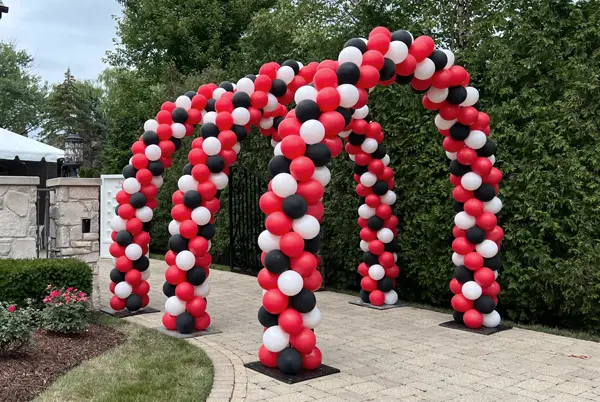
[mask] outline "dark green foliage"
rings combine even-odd
[[[0,302],[22,304],[30,298],[39,303],[46,294],[46,288],[50,283],[56,287],[73,287],[90,294],[92,289],[92,268],[85,262],[74,259],[2,259],[0,263]]]

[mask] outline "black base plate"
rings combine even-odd
[[[116,311],[108,306],[102,306],[101,311],[112,316],[119,318],[124,318],[138,315],[161,312],[161,311],[151,307],[146,307],[142,309],[138,310],[134,312],[131,312],[127,310]]]
[[[440,323],[439,326],[447,328],[465,331],[483,335],[491,335],[503,331],[512,329],[512,326],[504,325],[500,325],[494,328],[482,327],[477,329],[473,329],[466,326],[462,324],[457,323],[456,321],[452,320],[444,323]]]
[[[279,369],[266,367],[259,361],[256,362],[248,363],[243,366],[253,370],[282,382],[289,384],[294,384],[300,382],[317,378],[333,374],[339,373],[341,370],[323,364],[315,370],[304,370],[300,373],[296,375],[286,375],[281,373]]]
[[[169,336],[181,339],[193,338],[202,336],[215,334],[223,332],[212,327],[207,328],[206,330],[193,332],[189,334],[183,334],[173,330],[168,330],[162,326],[154,328],[154,329]]]
[[[405,307],[409,304],[405,303],[407,302],[399,301],[392,305],[386,305],[386,304],[379,306],[374,305],[370,303],[366,303],[360,299],[359,299],[355,301],[349,301],[350,304],[357,305],[362,307],[366,307],[378,310],[385,310],[402,307]]]

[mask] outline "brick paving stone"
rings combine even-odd
[[[213,327],[223,332],[186,340],[207,352],[215,367],[214,386],[208,402],[279,401],[305,401],[342,402],[367,400],[392,402],[397,401],[448,400],[464,402],[523,401],[575,401],[600,400],[600,344],[516,328],[485,337],[476,334],[439,327],[438,324],[449,319],[447,314],[407,307],[383,312],[349,305],[354,296],[327,292],[317,292],[318,306],[323,314],[322,324],[316,329],[318,344],[324,356],[324,363],[341,369],[341,373],[292,385],[288,385],[246,368],[242,365],[256,360],[262,337],[262,329],[255,316],[261,304],[262,292],[253,277],[213,270],[210,277],[211,293],[207,299]],[[165,298],[162,292],[166,263],[151,259],[150,306],[163,311]],[[110,260],[100,260],[100,300],[106,305],[111,295],[108,291]],[[125,318],[127,320],[150,328],[161,326],[162,312]],[[589,359],[574,358],[569,355],[587,355]]]

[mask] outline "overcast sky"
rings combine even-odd
[[[0,21],[0,39],[4,41],[14,41],[19,49],[24,49],[35,58],[35,63],[39,76],[51,83],[62,81],[64,73],[69,66],[76,79],[95,79],[106,66],[102,62],[105,52],[113,47],[112,40],[115,36],[115,23],[111,15],[120,14],[120,7],[115,0],[3,0],[4,4],[9,7],[9,13],[3,15]]]

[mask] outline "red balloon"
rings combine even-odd
[[[307,370],[314,370],[320,367],[322,360],[322,354],[318,347],[315,346],[311,353],[302,355],[302,367]]]
[[[317,271],[316,268],[313,273],[308,277],[304,278],[304,282],[303,287],[313,292],[317,290],[321,287],[322,283],[322,276],[318,269]]]
[[[324,212],[324,206],[322,202],[319,201],[313,205],[309,205],[307,210],[307,214],[312,216],[316,218],[321,224]]]
[[[302,354],[307,354],[312,352],[316,345],[316,336],[312,330],[308,328],[304,328],[297,334],[290,336],[290,342],[293,348]]]
[[[258,356],[261,363],[266,367],[276,368],[277,364],[278,352],[272,352],[267,349],[266,349],[264,345],[261,345],[258,352]]]
[[[279,197],[272,191],[268,191],[262,195],[259,201],[259,205],[262,212],[269,215],[282,210],[283,199]]]
[[[483,266],[484,261],[482,256],[476,252],[473,251],[468,253],[464,256],[464,263],[465,267],[471,270],[476,271],[482,268]]]
[[[463,255],[465,255],[469,253],[475,249],[475,246],[471,243],[464,237],[458,237],[453,240],[452,245],[452,249],[457,253]]]
[[[483,316],[480,312],[475,309],[471,309],[467,311],[466,311],[463,316],[463,321],[466,326],[470,328],[476,329],[481,327],[483,323]]]
[[[364,276],[361,280],[361,288],[368,292],[372,292],[376,290],[377,290],[377,281],[368,276]]]
[[[390,205],[384,204],[380,204],[376,209],[376,215],[385,220],[389,219],[392,215],[392,210]]]
[[[221,131],[218,136],[218,139],[222,146],[222,148],[226,148],[228,149],[233,147],[237,142],[237,138],[236,134],[232,131],[228,129],[224,130],[226,131]]]
[[[168,140],[172,137],[172,133],[171,122],[170,122],[166,124],[160,124],[157,129],[156,132],[160,140]]]
[[[368,50],[374,50],[384,55],[386,54],[389,49],[390,43],[390,38],[384,34],[380,33],[376,33],[378,34],[373,35],[368,39],[367,46]]]
[[[377,78],[378,76],[377,83],[379,80],[379,71],[383,68],[384,62],[384,55],[379,52],[375,50],[369,50],[363,54],[363,61],[362,66],[368,66],[372,67],[377,70]]]
[[[466,147],[464,147],[457,152],[457,161],[464,165],[469,165],[477,159],[478,159],[477,152],[474,150],[470,148]]]
[[[314,86],[318,90],[328,87],[337,87],[338,83],[338,79],[335,70],[328,69],[324,68],[317,71],[313,79]]]
[[[339,112],[335,111],[327,111],[329,112],[322,113],[318,120],[323,124],[325,130],[325,134],[327,138],[337,138],[337,136],[345,127],[345,121],[343,116]]]
[[[150,301],[149,296],[146,294],[142,295],[141,296],[141,304],[142,308],[144,308],[148,306]]]
[[[194,286],[192,285],[188,282],[182,282],[176,286],[175,293],[178,298],[184,301],[191,301],[194,297]]]
[[[132,261],[128,259],[125,255],[121,255],[123,256],[118,257],[115,263],[115,268],[120,271],[120,272],[125,273],[133,269]]]
[[[310,179],[307,181],[298,183],[296,194],[300,195],[305,198],[308,205],[313,205],[317,203],[323,197],[325,189],[322,184],[318,181],[314,179]]]
[[[202,256],[208,252],[208,240],[201,236],[197,236],[193,238],[188,242],[188,248],[196,257]]]
[[[173,219],[177,220],[178,222],[182,222],[186,220],[191,218],[191,210],[184,205],[182,204],[178,204],[173,207],[171,211],[171,215]]]
[[[492,230],[487,232],[486,237],[486,238],[495,242],[498,243],[504,238],[504,233],[503,229],[499,226],[495,226]]]
[[[497,218],[493,213],[489,212],[483,212],[476,220],[476,224],[484,230],[489,231],[495,228],[497,224]]]
[[[384,251],[384,247],[385,247],[384,243],[379,240],[373,240],[369,242],[369,251],[375,255],[379,255],[383,253]]]
[[[304,245],[304,239],[298,234],[294,232],[290,232],[282,235],[280,242],[280,248],[283,253],[289,257],[296,257],[303,253]],[[273,232],[269,229],[273,233]]]
[[[465,189],[462,185],[458,185],[453,189],[452,194],[453,197],[456,201],[461,202],[465,202],[472,198],[473,198],[473,192]]]
[[[443,143],[443,147],[445,151],[452,152],[457,152],[464,147],[464,142],[462,141],[457,141],[448,136],[444,138]]]
[[[195,222],[190,219],[188,219],[181,222],[179,227],[179,231],[180,235],[187,239],[192,239],[197,236],[198,230],[198,226]]]
[[[381,197],[375,194],[370,194],[365,197],[365,202],[369,207],[374,208],[375,208],[381,204]]]
[[[297,135],[290,135],[282,139],[281,146],[281,151],[283,155],[287,158],[292,160],[299,157],[304,155],[306,151],[306,145],[302,138]],[[290,120],[296,120],[294,119],[287,119],[283,121]]]
[[[394,265],[389,268],[385,269],[385,276],[390,278],[393,279],[397,278],[399,276],[400,270],[398,266],[396,265]]]
[[[377,232],[368,228],[369,227],[363,227],[360,232],[360,236],[361,240],[367,241],[371,241],[376,239],[377,237]]]
[[[303,251],[298,257],[292,258],[290,263],[291,269],[298,273],[304,278],[310,277],[316,269],[318,265],[317,259],[311,252]]]
[[[171,250],[169,250],[165,255],[165,261],[168,266],[170,266],[175,265],[176,259],[176,253],[175,253]]]
[[[200,331],[202,331],[209,327],[211,321],[210,317],[207,312],[203,314],[203,315],[195,319],[195,330]]]
[[[491,171],[493,166],[491,161],[488,159],[484,157],[479,157],[475,159],[471,166],[472,171],[482,177],[484,177],[488,176]]]
[[[130,284],[133,288],[137,286],[141,283],[142,279],[141,272],[137,270],[133,269],[132,269],[125,274],[125,278],[126,282]]]
[[[214,183],[209,180],[202,182],[198,185],[197,191],[201,194],[202,199],[207,200],[211,200],[216,196],[217,190],[217,189]]]
[[[121,204],[119,208],[118,214],[122,219],[127,220],[131,219],[135,216],[136,212],[136,209],[134,208],[129,204]]]
[[[444,69],[436,72],[432,78],[432,85],[436,88],[442,89],[447,88],[450,86],[451,74],[448,70]],[[457,117],[455,117],[448,119],[447,118],[442,116],[444,119],[448,120],[452,120]]]
[[[289,297],[281,292],[279,289],[275,288],[273,289],[269,289],[263,296],[263,306],[269,313],[274,314],[280,314],[288,307],[289,301]]]
[[[195,148],[190,150],[188,154],[188,158],[189,162],[194,166],[201,165],[207,164],[206,163],[208,159],[208,155],[200,148]],[[196,140],[194,140],[194,143],[196,143]]]
[[[339,93],[336,88],[331,87],[327,87],[320,90],[317,95],[316,101],[319,107],[323,112],[334,111],[339,107],[341,98]]]
[[[276,211],[278,212],[274,212],[267,217],[265,225],[268,231],[276,235],[281,236],[287,233],[292,229],[292,225],[293,221],[284,213],[280,211]]]
[[[476,122],[478,117],[478,113],[480,113],[473,107],[461,107],[458,116],[458,120],[461,124],[466,125],[470,125]]]
[[[306,181],[310,180],[313,175],[315,171],[315,166],[313,161],[309,158],[305,156],[300,156],[294,159],[293,159],[290,165],[290,174],[298,181]]]
[[[202,297],[198,296],[193,296],[186,305],[186,309],[192,316],[196,318],[201,317],[205,313],[206,309],[206,301]],[[176,290],[185,283],[185,282],[177,286]],[[177,295],[180,299],[179,295]]]
[[[177,285],[181,283],[186,281],[186,271],[179,269],[177,266],[173,265],[169,266],[165,272],[165,277],[166,281],[173,285]]]
[[[484,207],[483,203],[479,200],[475,198],[473,198],[466,201],[463,208],[466,213],[477,218],[478,217],[484,212]]]
[[[462,284],[455,278],[453,278],[450,282],[449,287],[450,285],[450,290],[456,295],[461,293],[462,288]]]
[[[466,231],[462,229],[461,230],[458,226],[454,226],[452,230],[452,233],[455,238],[464,237],[466,236]]]
[[[494,281],[490,286],[486,287],[482,287],[482,295],[493,297],[497,296],[500,292],[500,286],[499,286],[498,282]]]
[[[133,293],[142,296],[149,294],[150,286],[148,282],[144,280],[142,280],[137,286],[133,287]],[[129,271],[132,272],[134,271]]]
[[[490,287],[495,280],[495,276],[494,271],[486,267],[483,267],[475,272],[474,277],[475,281],[483,288]]]
[[[257,278],[259,284],[263,289],[268,290],[273,289],[277,289],[277,282],[279,275],[272,273],[265,268],[264,268],[259,271]]]
[[[167,313],[164,313],[162,317],[162,323],[164,327],[168,330],[176,330],[176,316],[173,316]]]
[[[303,329],[303,318],[301,314],[297,311],[291,308],[288,308],[280,314],[278,319],[278,323],[282,330],[291,335],[295,335],[300,333]]]
[[[385,294],[380,290],[373,290],[369,295],[369,300],[372,304],[376,306],[380,306],[384,304],[385,298]]]
[[[132,219],[127,221],[126,226],[126,230],[134,236],[140,233],[143,229],[143,223],[140,219],[136,218],[132,218]]]
[[[450,83],[451,86],[460,86],[464,81],[467,77],[467,71],[462,67],[457,65],[453,65],[453,66],[449,68],[449,70],[452,75]]]
[[[359,80],[356,85],[360,88],[364,88],[367,89],[375,87],[378,83],[380,78],[379,70],[373,66],[365,64],[364,57],[367,54],[363,55],[363,64],[360,68],[360,76]],[[379,64],[379,59],[371,61]],[[377,52],[372,52],[378,54],[381,56],[381,54]],[[383,61],[383,56],[380,60]]]
[[[473,301],[468,299],[461,294],[456,294],[451,300],[451,304],[453,309],[456,311],[461,312],[465,312],[473,308],[474,303]]]
[[[109,303],[111,308],[116,311],[120,311],[126,308],[126,300],[120,298],[116,296],[112,296]]]
[[[498,184],[502,179],[502,174],[500,170],[494,167],[493,167],[487,176],[483,178],[483,183],[492,184]]]

